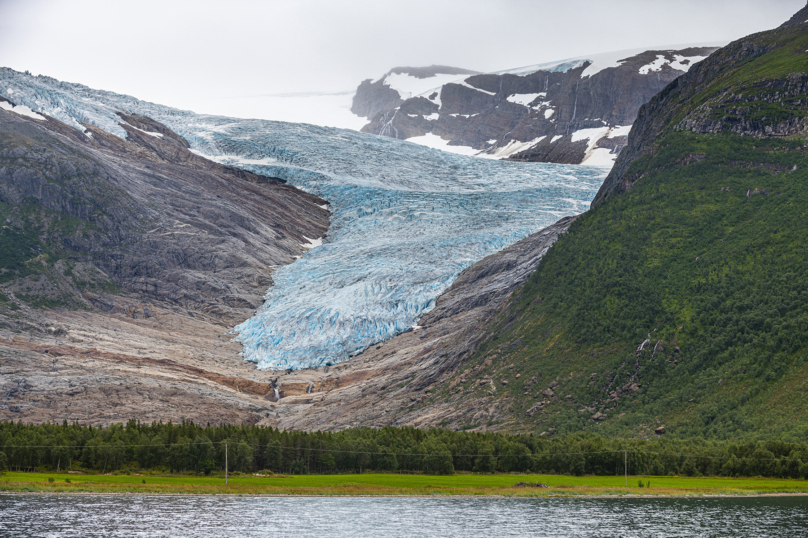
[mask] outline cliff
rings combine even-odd
[[[514,160],[609,165],[625,144],[627,135],[640,107],[670,82],[714,51],[716,47],[693,47],[681,50],[633,51],[595,55],[590,57],[496,73],[459,77],[406,99],[382,99],[383,94],[392,96],[392,90],[381,78],[373,100],[368,97],[366,83],[359,87],[354,102],[355,111],[367,112],[372,121],[361,130],[366,132],[416,141],[430,141],[434,136],[448,144],[446,148],[451,151],[453,147],[484,156]]]

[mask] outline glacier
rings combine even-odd
[[[328,201],[332,219],[326,237],[312,239],[300,259],[273,272],[274,285],[267,291],[264,304],[253,316],[232,329],[234,338],[243,345],[242,356],[262,369],[297,369],[336,364],[349,359],[368,347],[416,326],[418,321],[465,268],[566,216],[585,212],[608,172],[607,168],[488,160],[448,153],[400,140],[327,127],[262,120],[247,120],[199,114],[141,101],[132,97],[0,68],[0,96],[83,130],[88,123],[125,138],[116,111],[146,115],[170,127],[189,142],[193,151],[216,161],[283,179]]]

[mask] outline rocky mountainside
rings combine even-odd
[[[578,217],[521,287],[516,288],[505,306],[476,332],[482,334],[470,357],[457,367],[452,379],[463,381],[467,402],[489,394],[490,384],[503,387],[496,397],[506,427],[553,433],[587,430],[622,435],[666,434],[723,438],[753,435],[763,438],[801,439],[808,431],[808,358],[806,332],[808,325],[808,258],[804,246],[808,231],[805,208],[808,203],[806,144],[808,121],[808,7],[785,25],[731,43],[672,82],[641,108],[628,141],[590,211]],[[436,402],[451,402],[451,383],[433,388]]]
[[[406,100],[427,90],[440,87],[448,80],[454,80],[459,78],[463,75],[473,75],[479,72],[448,66],[433,65],[426,67],[395,67],[376,80],[368,79],[361,82],[354,95],[351,110],[355,114],[371,120],[382,112],[397,108]]]
[[[223,332],[252,315],[261,302],[276,266],[288,264],[305,251],[304,245],[326,233],[329,216],[324,201],[275,179],[218,164],[189,152],[187,142],[163,125],[146,117],[119,114],[126,140],[87,124],[85,133],[5,100],[0,103],[0,284],[1,418],[36,420],[54,418],[47,409],[77,419],[142,414],[157,419],[192,417],[209,420],[245,420],[248,403],[229,387],[250,385],[249,380],[233,381],[232,372],[239,372],[238,349]],[[137,356],[137,365],[120,365]],[[121,406],[116,415],[108,409]]]
[[[404,99],[391,87],[390,74],[373,83],[362,82],[354,99],[354,111],[371,119],[362,131],[443,147],[447,149],[496,158],[509,158],[513,160],[610,165],[626,142],[626,137],[640,107],[670,82],[714,51],[716,47],[692,47],[680,50],[624,51],[495,73],[458,77]]]
[[[641,109],[626,145],[590,212],[561,222],[467,268],[417,327],[370,348],[343,364],[295,371],[258,371],[234,358],[239,350],[217,321],[237,312],[210,310],[219,300],[180,301],[126,285],[88,246],[72,255],[57,248],[71,238],[118,229],[105,222],[101,229],[40,213],[33,219],[13,212],[42,197],[3,207],[6,290],[0,300],[6,325],[0,334],[1,417],[34,421],[73,419],[94,423],[140,420],[249,421],[286,428],[333,430],[351,426],[406,425],[554,433],[588,430],[628,436],[697,435],[716,438],[749,435],[772,438],[802,438],[808,430],[806,330],[808,326],[806,237],[805,85],[808,39],[803,12],[785,26],[731,43],[670,84]],[[198,162],[166,128],[143,117],[124,116],[127,142],[90,129],[91,138],[49,120],[23,116],[31,111],[0,103],[3,125],[13,120],[52,138],[40,147],[20,125],[1,140],[23,156],[4,182],[14,185],[38,152],[62,151],[67,162],[84,155],[147,175],[160,165],[197,167],[211,173],[214,162]],[[229,233],[250,240],[285,264],[308,238],[322,235],[326,223],[314,209],[322,201],[288,190],[302,204],[284,232],[295,239],[284,247],[264,231],[258,238],[235,226]],[[69,300],[88,302],[81,307],[43,309],[29,295],[37,281],[31,271],[54,267],[61,261],[91,260],[96,281],[60,268]],[[144,180],[142,187],[125,189],[130,210],[115,209],[114,222],[126,223],[149,210],[178,215],[171,191],[137,206],[154,185]],[[64,175],[93,192],[119,184],[115,174],[94,186],[87,173]],[[264,194],[285,188],[271,179],[249,176],[238,187],[259,186]],[[121,225],[121,245],[127,244],[155,227]],[[161,167],[161,182],[173,185],[182,171]],[[238,271],[226,276],[233,289],[250,291]],[[240,172],[215,168],[221,181]],[[49,192],[55,182],[44,181],[35,193]],[[229,209],[253,199],[226,199]],[[37,165],[39,174],[58,167]],[[16,281],[31,277],[27,288]]]
[[[297,372],[259,370],[238,355],[246,350],[233,341],[232,325],[254,313],[246,306],[242,315],[201,281],[175,297],[162,294],[161,282],[192,273],[180,260],[163,260],[165,247],[202,251],[211,259],[232,249],[236,261],[260,254],[268,266],[247,270],[244,274],[268,275],[279,283],[270,292],[286,289],[300,304],[301,317],[281,329],[315,339],[332,332],[343,339],[353,327],[332,315],[355,295],[355,311],[386,331],[380,301],[389,301],[396,316],[404,300],[408,316],[416,308],[430,309],[436,297],[473,259],[481,258],[568,213],[578,213],[603,180],[602,172],[561,166],[525,173],[520,165],[458,158],[387,138],[306,126],[198,115],[46,78],[3,70],[3,94],[19,103],[4,103],[11,138],[6,148],[26,157],[8,165],[10,197],[20,188],[16,176],[46,174],[50,161],[34,161],[28,149],[81,163],[89,158],[102,169],[115,165],[100,181],[91,174],[79,177],[54,175],[72,197],[86,184],[101,192],[87,203],[109,208],[128,199],[133,211],[108,210],[109,220],[84,250],[69,250],[79,237],[98,231],[78,220],[69,227],[49,225],[35,236],[45,256],[22,245],[9,270],[0,348],[2,418],[27,421],[62,420],[105,423],[136,417],[143,420],[245,421],[335,429],[366,416],[362,404],[371,375],[380,413],[365,418],[393,420],[392,410],[412,404],[407,389],[390,397],[386,380],[393,377],[443,379],[452,372],[443,369],[437,377],[425,370],[422,352],[444,342],[471,337],[466,322],[488,314],[533,268],[546,247],[542,242],[482,271],[469,269],[479,287],[470,287],[439,322],[408,332],[389,346],[376,340],[363,356],[339,364],[321,359],[315,368]],[[29,269],[80,261],[107,263],[104,254],[138,256],[138,238],[155,230],[153,223],[138,227],[139,212],[151,211],[157,219],[164,213],[189,226],[154,233],[147,259],[133,258],[132,265],[154,264],[161,280],[142,291],[103,264],[96,288],[67,270],[56,292],[36,289],[19,279],[54,282],[57,277],[28,274]],[[328,215],[320,201],[269,177],[246,174],[243,186],[238,171],[201,158],[201,154],[281,178],[331,199],[333,224],[327,242],[295,264],[274,270],[310,246],[315,247],[324,228],[310,227],[307,218]],[[171,243],[177,232],[196,231],[219,202],[237,213],[219,228],[221,245],[213,251],[197,236]],[[253,186],[266,187],[260,194],[296,193],[314,213],[277,214],[294,200],[282,198],[242,219],[239,209],[261,201]],[[210,205],[204,197],[207,172],[233,183],[234,191],[218,190]],[[430,424],[428,405],[400,413],[400,423]],[[309,420],[301,413],[313,398],[323,399],[325,422]],[[234,287],[246,288],[240,274],[226,273],[228,266],[215,266]],[[520,202],[525,221],[497,209]],[[277,338],[254,315],[255,333]],[[10,216],[38,199],[7,205]],[[279,245],[276,223],[294,240]],[[271,245],[292,248],[288,256],[274,256]],[[412,327],[419,317],[405,318],[396,332]],[[124,229],[117,242],[104,236],[110,230]],[[32,142],[13,141],[18,132],[29,132]],[[56,210],[51,218],[58,223],[72,217]],[[437,368],[446,353],[428,357]],[[243,219],[261,231],[251,237]],[[524,266],[515,275],[507,274],[514,264]],[[8,225],[26,228],[24,218]],[[42,114],[58,115],[63,125]],[[417,291],[429,284],[432,295]],[[293,277],[301,286],[288,286]]]

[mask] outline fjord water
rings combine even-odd
[[[0,536],[124,537],[137,536],[164,537],[174,536],[261,537],[333,537],[382,536],[386,538],[413,537],[519,536],[606,537],[663,537],[802,538],[808,533],[808,505],[804,497],[652,499],[644,498],[535,499],[497,498],[314,498],[97,495],[93,496],[23,495],[0,495]]]
[[[341,362],[367,347],[412,327],[467,266],[565,217],[586,211],[608,170],[569,165],[491,161],[446,153],[394,139],[311,125],[207,116],[147,103],[125,96],[0,68],[0,95],[82,129],[81,123],[89,123],[124,137],[117,111],[145,115],[165,124],[189,141],[193,151],[217,161],[283,179],[328,201],[332,222],[322,245],[308,251],[300,260],[276,270],[263,307],[252,317],[235,328],[236,339],[243,344],[243,356],[261,368],[276,369],[312,367]],[[303,238],[301,242],[316,246],[321,238]]]

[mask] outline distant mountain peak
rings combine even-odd
[[[782,24],[779,28],[786,28],[808,22],[808,5],[807,5],[793,15],[789,20]]]
[[[352,111],[371,120],[362,131],[411,141],[453,152],[490,158],[610,166],[626,142],[626,135],[641,106],[673,80],[718,48],[710,45],[680,45],[653,49],[635,49],[601,53],[484,74],[448,66],[396,67],[376,81],[363,81],[354,97]]]

